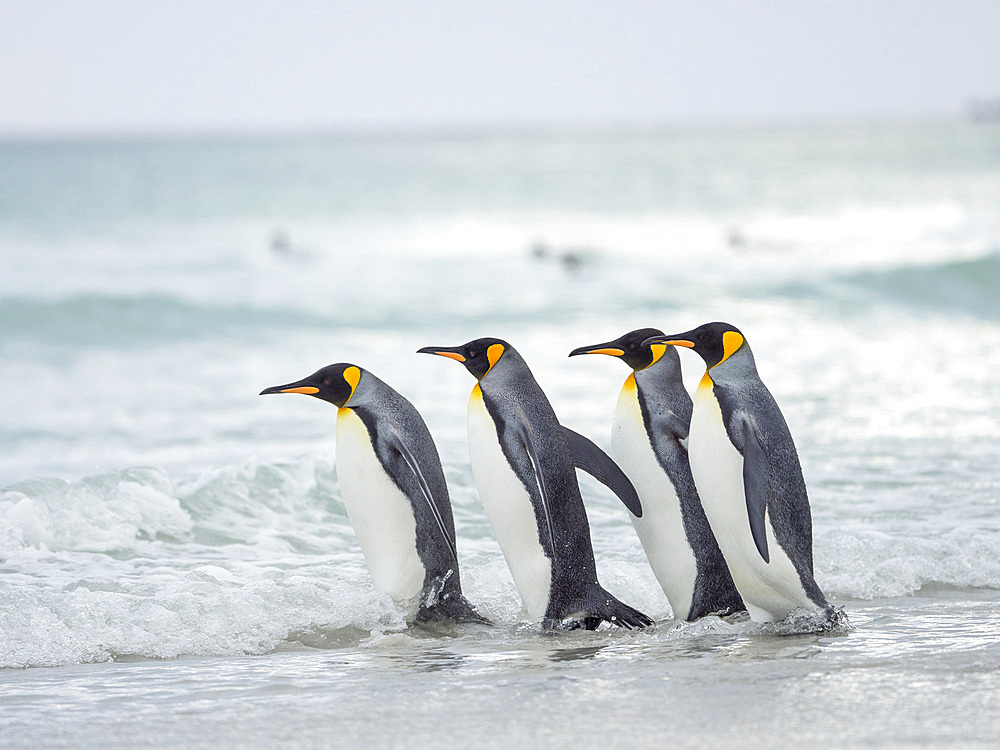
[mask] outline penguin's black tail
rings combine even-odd
[[[651,618],[634,608],[622,602],[598,585],[592,591],[580,605],[571,607],[562,616],[547,616],[543,623],[543,628],[568,630],[579,629],[594,630],[603,622],[608,622],[613,625],[630,629],[649,627],[655,623]]]

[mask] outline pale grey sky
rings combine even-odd
[[[970,98],[1000,98],[1000,0],[783,0],[701,1],[501,0],[316,1],[312,0],[0,0],[0,134],[100,133],[337,128],[409,128],[552,124],[657,123],[845,117],[899,117],[962,114]]]

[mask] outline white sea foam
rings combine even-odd
[[[876,531],[826,531],[820,538],[817,545],[825,567],[819,571],[819,578],[830,594],[859,599],[875,599],[910,595],[925,587],[934,586],[954,588],[986,588],[1000,590],[1000,529],[961,528],[934,535],[912,531],[892,534]]]
[[[250,462],[176,482],[155,468],[131,469],[76,481],[39,480],[18,484],[0,494],[0,538],[4,552],[0,602],[0,666],[23,667],[130,658],[172,658],[183,655],[266,653],[293,643],[320,645],[353,643],[365,633],[398,633],[406,627],[401,610],[372,588],[339,500],[331,461],[309,457],[282,466]],[[817,577],[832,599],[864,600],[910,595],[928,586],[1000,588],[1000,530],[960,528],[930,539],[922,538],[919,524],[909,533],[823,528],[817,530]],[[591,514],[602,582],[619,597],[662,619],[670,613],[624,518],[611,509]],[[459,540],[466,593],[483,612],[500,623],[516,624],[522,615],[516,592],[485,524],[465,524]],[[753,634],[755,628],[709,619],[700,623],[678,625],[673,637],[697,637],[710,633]],[[797,623],[790,632],[814,629],[811,623]]]
[[[0,667],[48,666],[135,657],[164,659],[187,655],[221,655],[268,653],[297,633],[336,630],[351,626],[367,630],[405,625],[394,607],[368,587],[341,581],[325,581],[316,576],[266,577],[252,582],[219,579],[196,569],[185,573],[167,569],[147,574],[142,585],[123,583],[119,592],[100,589],[110,582],[78,582],[75,588],[57,591],[38,586],[11,587],[4,591],[0,627],[4,639],[0,651]]]
[[[54,551],[135,552],[164,536],[184,536],[191,530],[192,522],[173,493],[171,482],[164,472],[155,469],[137,468],[89,478],[76,482],[53,479],[32,480],[7,488],[0,497],[0,539],[6,552],[28,547]]]
[[[261,653],[272,650],[294,632],[347,627],[403,626],[401,616],[390,600],[374,591],[365,579],[354,548],[346,548],[329,526],[345,538],[350,532],[338,517],[329,525],[326,501],[308,493],[315,487],[313,459],[291,468],[245,465],[203,476],[177,492],[162,471],[138,469],[71,482],[52,480],[25,482],[5,491],[0,502],[5,574],[0,599],[0,665],[35,666],[130,657],[172,658],[183,654]]]

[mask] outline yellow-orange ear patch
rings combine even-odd
[[[652,343],[650,347],[652,358],[650,365],[655,364],[665,353],[667,349],[667,343]]]
[[[489,346],[486,353],[490,365],[490,369],[498,362],[505,350],[504,345],[496,343]]]
[[[346,405],[350,401],[353,396],[361,377],[361,372],[359,368],[355,366],[350,366],[344,370],[343,375],[344,380],[351,386],[351,393],[344,405]]]
[[[718,365],[725,361],[737,351],[738,351],[744,342],[743,336],[739,333],[735,331],[726,331],[723,335],[723,342],[724,354]]]

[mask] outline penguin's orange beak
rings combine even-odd
[[[320,388],[310,385],[305,385],[300,381],[297,383],[292,383],[284,385],[273,386],[263,390],[259,395],[264,395],[284,393],[293,393],[309,395],[314,395],[319,393]]]
[[[668,337],[658,337],[654,336],[644,341],[642,345],[647,346],[655,344],[660,344],[678,346],[688,348],[694,348],[695,346],[694,342],[684,339],[676,339]]]
[[[621,349],[603,344],[592,347],[580,347],[570,352],[569,356],[573,356],[589,354],[603,354],[618,357],[624,356],[625,352]]]
[[[425,347],[418,350],[418,353],[426,353],[449,358],[462,363],[466,362],[466,357],[459,352],[445,348],[431,347]]]

